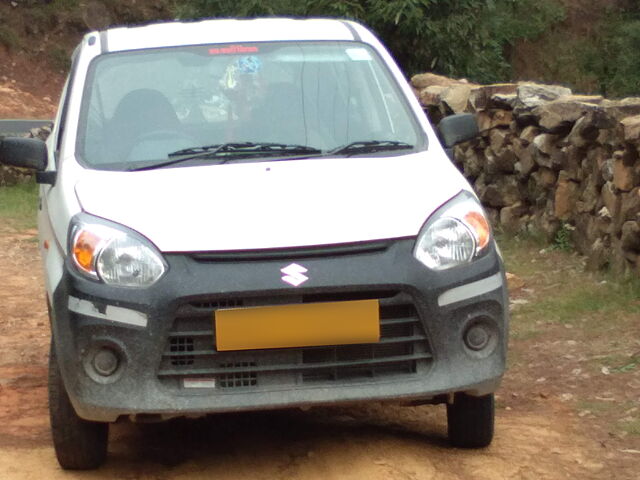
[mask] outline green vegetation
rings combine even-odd
[[[580,50],[583,73],[594,78],[598,86],[598,90],[605,96],[619,97],[640,94],[640,58],[637,53],[640,49],[640,4],[631,1],[628,7],[617,10],[608,10],[605,21],[600,25],[593,40],[585,43]]]
[[[632,435],[636,435],[640,436],[640,418],[635,418],[625,422],[621,422],[621,428],[623,431]]]
[[[517,237],[499,236],[498,241],[504,253],[507,270],[519,277],[526,279],[526,287],[533,293],[525,295],[524,299],[516,299],[515,309],[512,313],[512,337],[519,340],[525,340],[537,337],[550,325],[578,329],[586,335],[602,335],[614,330],[632,329],[640,315],[640,279],[634,278],[622,279],[606,273],[592,275],[584,272],[579,257],[564,248],[550,248],[538,239],[527,237]],[[640,359],[630,358],[628,354],[606,363],[613,373],[621,373],[634,370]],[[519,305],[517,300],[524,300]]]
[[[487,83],[501,81],[511,77],[511,68],[506,53],[516,40],[535,38],[564,18],[564,10],[560,3],[552,0],[330,0],[248,0],[240,3],[235,0],[190,0],[180,3],[176,13],[182,18],[194,18],[204,16],[229,17],[245,17],[270,15],[317,16],[334,16],[355,19],[366,24],[380,36],[408,74],[429,70],[456,77],[466,77],[474,81]]]
[[[35,228],[36,224],[37,201],[38,191],[36,184],[32,182],[13,186],[0,188],[0,223],[21,229]]]
[[[568,252],[573,250],[573,246],[571,240],[571,233],[572,227],[568,224],[563,222],[560,228],[557,232],[554,239],[552,246],[553,249]]]
[[[550,292],[545,298],[524,306],[519,311],[520,315],[544,319],[545,323],[556,323],[565,324],[575,322],[579,322],[583,328],[590,328],[596,330],[601,328],[608,329],[610,315],[624,314],[640,316],[640,305],[636,301],[640,296],[640,282],[630,280],[622,283],[614,281],[604,283],[595,281],[587,282],[572,282],[571,287],[566,289],[559,288],[560,292]]]
[[[21,46],[21,42],[18,36],[12,28],[7,25],[0,25],[0,44],[7,48],[7,50],[12,51],[16,50]]]

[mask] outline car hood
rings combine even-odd
[[[446,157],[422,152],[409,155],[381,158],[349,158],[296,160],[170,168],[135,172],[120,172],[85,170],[76,185],[76,194],[83,210],[91,214],[117,222],[135,230],[148,238],[163,252],[253,250],[348,243],[415,236],[431,213],[446,201],[469,185]]]

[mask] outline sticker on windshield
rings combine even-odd
[[[350,48],[345,50],[350,59],[356,61],[371,61],[372,59],[370,53],[364,48]]]
[[[257,46],[232,45],[227,47],[213,47],[208,50],[210,55],[221,55],[239,54],[254,53],[258,53],[259,49]]]

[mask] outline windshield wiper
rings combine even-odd
[[[415,147],[404,142],[388,140],[374,140],[370,141],[356,141],[327,152],[330,154],[337,155],[349,155],[371,153],[387,151],[413,149]]]
[[[140,171],[160,168],[200,158],[213,158],[217,160],[214,164],[224,164],[231,160],[256,156],[282,156],[313,155],[322,154],[321,150],[309,146],[293,144],[242,142],[244,143],[228,143],[186,148],[167,154],[169,160],[138,167],[131,168],[129,171]]]

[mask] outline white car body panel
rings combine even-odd
[[[228,44],[267,41],[308,40],[312,41],[335,40],[353,40],[353,36],[348,27],[340,22],[328,19],[299,20],[293,19],[272,18],[272,19],[241,20],[229,19],[215,20],[215,26],[210,22],[159,23],[137,28],[118,28],[109,30],[107,34],[107,43],[109,51],[119,51],[166,47],[171,46],[223,43]]]
[[[84,211],[133,228],[145,236],[164,252],[249,250],[336,244],[415,236],[429,215],[443,203],[466,187],[466,183],[447,159],[435,159],[426,153],[387,158],[355,158],[317,159],[173,168],[139,172],[87,172],[76,186],[76,192]]]

